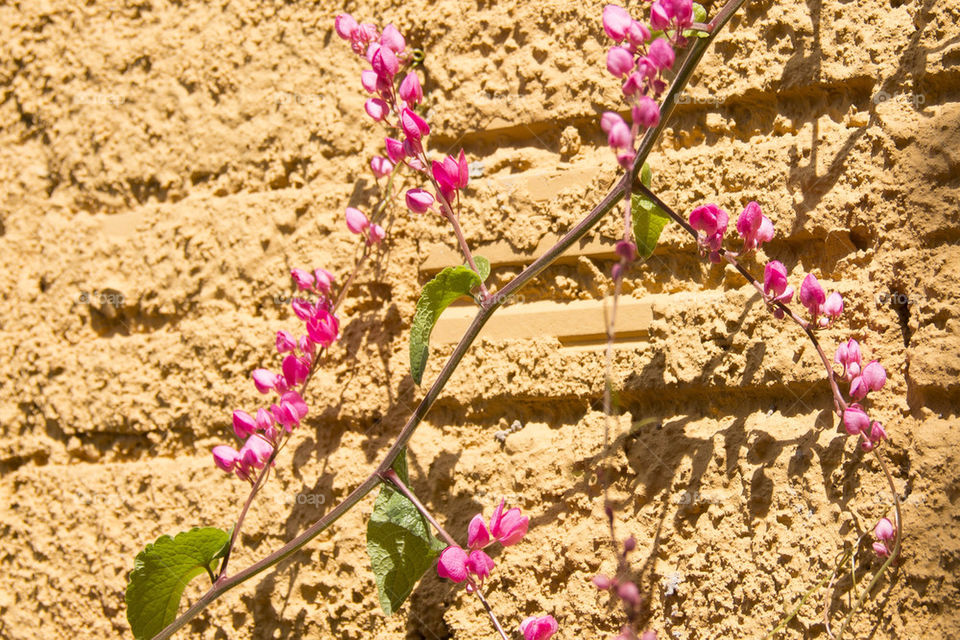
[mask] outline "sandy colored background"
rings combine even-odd
[[[322,266],[341,273],[352,260],[353,241],[340,220],[345,205],[370,206],[374,193],[366,163],[381,139],[362,113],[359,63],[332,31],[333,3],[115,1],[94,4],[40,0],[0,5],[0,261],[0,362],[0,638],[129,638],[122,595],[135,553],[156,537],[198,525],[230,526],[246,491],[213,467],[209,449],[230,439],[229,412],[260,401],[247,375],[263,363],[274,366],[273,333],[298,323],[279,301],[290,293],[289,267]],[[683,211],[709,198],[734,212],[756,198],[779,231],[764,253],[787,264],[796,286],[808,269],[848,298],[840,326],[823,333],[828,349],[851,334],[888,367],[889,384],[870,404],[892,437],[886,452],[906,507],[904,566],[860,617],[850,638],[940,639],[960,635],[958,408],[960,404],[960,232],[960,8],[934,0],[754,1],[708,53],[667,135],[652,156],[655,190]],[[634,563],[660,637],[687,640],[759,638],[827,571],[843,545],[890,511],[880,471],[837,431],[820,365],[797,330],[776,325],[741,279],[701,262],[688,238],[669,228],[655,257],[632,275],[628,296],[663,295],[646,338],[617,353],[625,417],[613,436],[620,532],[640,540]],[[561,347],[556,338],[476,344],[411,445],[413,488],[459,538],[473,514],[506,495],[533,518],[528,539],[497,554],[491,602],[511,629],[525,616],[552,612],[567,639],[610,636],[620,620],[587,580],[612,566],[593,469],[602,456],[602,352]],[[471,243],[508,239],[521,254],[545,235],[564,231],[601,197],[616,171],[598,128],[598,113],[619,103],[616,83],[605,72],[600,2],[393,2],[348,4],[358,18],[392,20],[424,50],[434,150],[463,146],[485,175],[472,181],[464,226]],[[406,334],[423,275],[424,245],[448,239],[439,221],[397,211],[388,250],[376,272],[366,271],[344,310],[344,339],[311,388],[311,416],[246,525],[235,567],[278,548],[362,480],[383,454],[422,393],[409,379]],[[428,573],[400,614],[386,620],[379,610],[362,534],[373,496],[298,555],[225,596],[178,636],[210,638],[490,638],[492,633],[475,598]],[[600,300],[609,286],[609,262],[585,257],[549,269],[523,292],[526,301]],[[825,638],[820,594],[803,608],[785,638]],[[501,446],[492,435],[516,419],[525,425]],[[449,346],[435,349],[424,380],[434,379]],[[320,496],[325,506],[287,504],[298,495]],[[501,267],[492,278],[501,287],[519,268]],[[616,234],[613,217],[598,237]]]

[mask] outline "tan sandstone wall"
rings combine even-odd
[[[0,216],[0,355],[0,638],[129,638],[122,595],[133,557],[148,541],[196,525],[230,526],[246,490],[213,468],[209,449],[230,438],[229,411],[259,401],[247,374],[272,358],[273,332],[297,323],[276,298],[290,294],[289,267],[322,266],[341,273],[352,260],[353,241],[340,220],[345,205],[369,206],[374,194],[366,162],[380,138],[363,114],[358,62],[332,31],[332,2],[30,1],[0,5]],[[823,333],[828,349],[851,334],[886,365],[891,380],[872,405],[892,437],[885,451],[906,506],[904,563],[854,625],[855,638],[952,638],[960,634],[957,527],[960,312],[960,8],[932,0],[757,0],[736,18],[707,55],[664,140],[651,156],[656,190],[681,210],[710,199],[733,211],[755,198],[780,232],[764,253],[787,264],[795,284],[811,269],[848,298],[840,326]],[[831,566],[840,548],[890,511],[882,474],[835,427],[829,392],[813,350],[796,329],[775,323],[740,277],[700,261],[689,239],[672,227],[654,257],[631,275],[627,294],[645,319],[615,357],[625,416],[613,435],[619,531],[637,536],[636,574],[662,637],[694,640],[761,638]],[[594,470],[602,457],[602,352],[567,327],[515,341],[492,335],[476,344],[410,446],[413,488],[460,538],[473,514],[506,494],[533,518],[529,538],[497,555],[491,602],[512,629],[523,616],[553,612],[565,638],[612,636],[618,617],[587,580],[612,567]],[[598,128],[598,113],[619,104],[617,85],[605,72],[600,2],[395,1],[348,4],[358,18],[392,20],[425,51],[434,151],[462,146],[485,175],[471,182],[464,226],[471,243],[505,243],[521,263],[540,240],[563,232],[600,198],[616,173]],[[433,244],[450,242],[442,224],[396,209],[389,250],[374,271],[365,271],[344,310],[344,338],[311,388],[311,414],[245,528],[235,568],[278,548],[356,486],[376,464],[423,393],[408,377],[406,333]],[[180,638],[490,638],[491,630],[474,597],[428,573],[400,614],[386,620],[379,610],[362,534],[373,496],[300,553],[224,597],[181,633]],[[581,301],[601,316],[610,256],[585,249],[539,276],[504,314],[541,301]],[[784,637],[825,638],[820,594],[805,606]],[[451,345],[436,347],[424,379],[432,381]],[[521,267],[500,263],[491,280],[502,287]],[[501,446],[493,434],[516,420],[525,425]],[[609,244],[617,225],[613,215],[591,241]],[[324,506],[285,504],[298,494],[322,496]],[[185,594],[191,600],[204,588],[199,579]]]

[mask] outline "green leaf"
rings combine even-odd
[[[424,286],[417,304],[410,335],[410,364],[412,379],[419,385],[422,379],[429,353],[429,341],[432,330],[441,314],[453,301],[462,296],[468,295],[472,288],[479,286],[490,275],[490,262],[483,257],[474,257],[480,276],[467,266],[447,267]]]
[[[179,533],[173,538],[166,535],[147,545],[136,557],[126,590],[127,618],[136,639],[151,638],[175,620],[183,590],[190,581],[197,576],[215,570],[215,561],[223,554],[230,535],[219,528],[205,527]]]
[[[707,12],[705,8],[698,3],[693,3],[693,22],[703,23],[707,22]],[[708,32],[691,29],[688,29],[683,32],[683,37],[693,37],[704,38],[709,36]]]
[[[367,526],[367,549],[378,590],[379,601],[385,614],[389,616],[399,609],[424,573],[431,567],[446,545],[433,536],[427,522],[411,501],[384,481],[375,503],[373,512]],[[404,484],[409,486],[404,452],[400,454],[392,467]]]
[[[640,194],[633,194],[631,207],[632,211],[634,237],[639,255],[644,259],[649,258],[653,253],[662,230],[670,219],[666,213],[646,197]],[[640,176],[642,184],[649,189],[651,184],[652,172],[648,164],[644,163]]]

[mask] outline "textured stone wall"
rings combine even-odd
[[[353,242],[341,221],[344,206],[370,206],[375,193],[366,163],[381,137],[363,114],[358,61],[332,31],[333,3],[115,1],[87,5],[63,0],[0,5],[0,182],[0,327],[0,638],[129,637],[122,594],[135,553],[156,537],[198,525],[231,526],[246,491],[212,467],[209,449],[230,438],[229,412],[260,401],[247,375],[272,359],[273,333],[297,324],[281,302],[291,291],[288,268],[319,265],[340,273],[352,262]],[[854,637],[897,638],[950,638],[960,633],[957,526],[960,311],[960,10],[952,2],[882,0],[752,2],[708,52],[652,160],[655,190],[682,211],[710,199],[734,212],[757,199],[780,232],[763,253],[786,263],[796,284],[809,269],[848,299],[842,322],[822,334],[828,349],[852,334],[888,368],[889,383],[870,405],[892,437],[884,452],[905,505],[905,561],[854,624]],[[812,348],[794,328],[772,321],[756,294],[733,272],[705,264],[678,228],[668,228],[653,259],[630,275],[626,294],[640,318],[615,357],[624,416],[612,434],[619,533],[637,536],[636,576],[661,636],[692,640],[762,637],[831,568],[839,550],[890,510],[879,468],[837,431],[826,382]],[[554,316],[554,329],[513,341],[495,333],[475,344],[410,446],[413,489],[460,538],[473,514],[505,495],[531,515],[530,537],[497,555],[490,601],[510,628],[528,615],[552,612],[567,639],[615,634],[618,617],[587,580],[613,567],[594,470],[603,458],[602,351],[584,330]],[[423,49],[435,153],[462,147],[484,175],[471,181],[463,223],[470,243],[500,247],[491,282],[502,288],[543,241],[565,231],[601,198],[615,177],[615,164],[598,129],[599,112],[619,105],[617,84],[605,72],[600,2],[394,2],[347,5],[358,18],[394,22]],[[440,221],[395,210],[389,249],[344,306],[344,338],[310,389],[311,416],[279,463],[277,476],[247,520],[235,567],[281,546],[356,486],[377,463],[423,393],[408,376],[406,333],[419,290],[449,239]],[[362,534],[371,496],[308,547],[220,600],[179,635],[208,638],[491,638],[476,599],[428,573],[400,614],[386,620],[379,610]],[[518,318],[538,304],[573,302],[602,316],[617,220],[613,215],[585,245],[540,275],[503,314]],[[784,637],[825,638],[820,593],[803,607]],[[424,379],[433,380],[452,344],[436,345]],[[493,435],[517,420],[524,426],[501,443]]]

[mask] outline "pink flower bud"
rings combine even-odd
[[[635,157],[633,150],[624,150],[616,154],[617,161],[620,166],[626,170],[631,170],[632,168]]]
[[[857,435],[868,429],[870,425],[870,421],[866,413],[860,405],[854,403],[849,405],[843,414],[843,423],[848,434],[853,435]]]
[[[396,74],[399,69],[399,62],[393,50],[385,45],[377,49],[370,60],[374,70],[380,77],[391,78]]]
[[[377,245],[381,243],[385,237],[385,230],[378,224],[374,224],[370,226],[367,242],[368,245]]]
[[[393,138],[387,137],[385,140],[385,146],[388,157],[392,163],[396,165],[404,159],[405,155],[404,147],[402,142]]]
[[[608,144],[614,149],[632,149],[633,143],[633,136],[629,127],[625,123],[614,125],[608,134]]]
[[[613,4],[609,4],[604,7],[602,15],[602,21],[604,29],[609,37],[618,42],[624,38],[633,21],[629,14],[624,8]]]
[[[408,108],[404,108],[400,115],[400,120],[401,128],[409,140],[418,141],[424,136],[429,135],[430,129],[425,120]]]
[[[416,104],[423,100],[423,93],[419,77],[415,71],[409,71],[406,75],[400,85],[399,90],[400,98],[410,104]]]
[[[268,393],[276,387],[278,382],[278,376],[268,370],[260,368],[253,371],[251,376],[258,391],[264,394]]]
[[[377,30],[376,25],[369,23],[361,23],[354,34],[354,38],[366,42],[372,42],[377,36]]]
[[[552,616],[548,615],[541,617],[529,617],[523,620],[520,624],[520,628],[525,640],[548,640],[558,629],[558,623]],[[607,5],[609,7],[614,5]]]
[[[257,430],[257,425],[255,419],[249,414],[241,410],[235,410],[232,416],[234,431],[238,439],[244,440],[251,435]]]
[[[690,223],[693,228],[704,233],[707,237],[718,233],[723,234],[726,230],[729,218],[725,211],[714,204],[707,204],[696,208],[690,213]]]
[[[650,15],[650,24],[653,29],[663,31],[670,27],[670,23],[673,17],[673,12],[669,9],[661,2],[656,2],[651,6]]]
[[[293,386],[301,384],[306,378],[310,367],[294,354],[289,354],[284,359],[282,365],[282,370],[288,385]]]
[[[477,514],[471,521],[468,528],[468,547],[471,549],[482,549],[490,543],[490,536],[483,518],[481,514]]]
[[[872,548],[876,555],[881,558],[885,558],[889,556],[889,550],[883,542],[873,542]]]
[[[611,278],[615,281],[619,280],[622,276],[622,272],[623,270],[622,265],[618,262],[611,267]]]
[[[649,29],[643,24],[634,20],[627,29],[626,36],[632,46],[636,48],[641,46],[649,40],[651,36]]]
[[[628,553],[636,549],[637,543],[635,537],[631,535],[631,536],[626,539],[623,544],[624,552]]]
[[[620,115],[614,112],[607,111],[603,113],[601,117],[601,127],[604,132],[609,134],[613,127],[619,125],[627,126],[626,123]]]
[[[877,391],[883,388],[886,382],[887,377],[885,369],[880,365],[878,361],[874,360],[865,366],[861,374],[867,389],[870,391]]]
[[[389,112],[389,107],[386,102],[379,98],[371,98],[366,101],[364,106],[367,114],[374,120],[380,122]]]
[[[521,515],[519,508],[513,508],[504,513],[505,500],[501,500],[501,502],[495,510],[490,522],[490,534],[504,546],[510,546],[520,541],[527,532],[529,524],[529,518]]]
[[[456,180],[454,184],[458,189],[465,189],[469,182],[469,166],[462,148],[456,160]]]
[[[310,272],[297,268],[291,269],[291,275],[299,290],[306,290],[308,291],[313,289],[315,282],[314,276]]]
[[[262,469],[273,452],[273,446],[262,437],[258,435],[252,435],[247,440],[239,452],[239,457],[245,466]]]
[[[354,18],[349,14],[341,14],[336,16],[335,21],[335,29],[339,37],[345,40],[351,40],[358,28],[358,24]]]
[[[832,318],[835,318],[842,314],[844,307],[842,295],[837,292],[832,292],[826,299],[823,305],[822,310],[824,314]]]
[[[274,421],[271,413],[263,408],[258,408],[256,416],[256,425],[258,430],[266,431],[273,425]]]
[[[641,96],[644,91],[644,77],[640,70],[632,73],[627,77],[622,86],[622,91],[624,95],[628,97]],[[639,68],[642,68],[642,59]]]
[[[434,202],[434,198],[430,193],[423,189],[417,188],[407,190],[405,198],[406,202],[408,208],[415,213],[424,213],[431,208]]]
[[[766,264],[764,271],[764,294],[768,296],[772,295],[776,298],[784,293],[788,287],[787,272],[785,266],[779,261],[773,260]]]
[[[314,307],[308,301],[301,298],[294,298],[291,302],[291,308],[296,316],[303,321],[306,321],[313,317]]]
[[[437,566],[437,572],[440,577],[449,579],[457,583],[461,583],[467,579],[467,565],[468,557],[465,551],[459,547],[455,546],[448,546],[441,554]]]
[[[470,552],[466,565],[468,570],[472,573],[476,575],[479,581],[483,581],[488,576],[495,565],[492,559],[485,553],[479,550],[474,550]]]
[[[744,241],[744,251],[749,251],[772,239],[774,234],[774,227],[768,218],[762,214],[760,207],[757,203],[750,201],[738,218],[736,227]]]
[[[239,459],[239,453],[231,447],[224,445],[214,446],[212,451],[214,460],[217,467],[226,472],[232,471]]]
[[[630,605],[635,607],[639,605],[640,599],[639,591],[635,583],[631,582],[625,582],[618,585],[617,592],[618,596],[624,601]]]
[[[866,385],[862,377],[858,375],[851,380],[849,393],[852,398],[856,400],[861,400],[866,397],[869,390]]]
[[[288,391],[281,396],[281,403],[289,406],[298,420],[303,419],[308,413],[308,406],[297,391]]]
[[[877,442],[887,439],[887,434],[882,424],[882,423],[875,421],[871,423],[870,436],[870,440]]]
[[[317,315],[306,323],[307,334],[311,340],[325,348],[329,348],[339,336],[339,321],[334,315],[322,309]]]
[[[375,93],[378,89],[378,76],[374,70],[364,70],[361,74],[361,84],[366,91],[370,93]]]
[[[603,574],[598,574],[592,578],[592,582],[597,589],[602,591],[610,589],[614,582],[607,576]]]
[[[607,68],[610,73],[617,77],[623,77],[632,71],[634,67],[633,55],[626,49],[622,47],[612,47],[608,52],[606,60]]]
[[[369,163],[376,179],[380,179],[390,174],[393,168],[393,164],[388,159],[381,156],[374,156]]]
[[[878,540],[885,542],[894,540],[896,533],[896,528],[890,520],[885,517],[878,521],[875,527],[874,533]]]
[[[799,297],[802,305],[807,308],[810,314],[815,317],[820,314],[823,305],[825,301],[825,292],[816,277],[811,273],[806,276],[801,285]]]
[[[281,330],[277,332],[276,339],[276,346],[278,353],[284,353],[292,351],[296,349],[296,342],[291,333]]]
[[[675,59],[675,54],[673,48],[665,38],[656,38],[650,45],[648,53],[648,58],[658,70],[662,70],[667,69],[673,66]]]
[[[642,96],[638,100],[638,104],[632,110],[632,116],[635,122],[641,126],[647,128],[656,127],[660,120],[660,110],[658,104],[651,98],[647,96]]]
[[[315,285],[317,289],[324,293],[329,293],[335,280],[335,276],[330,272],[322,268],[316,268],[314,271],[315,281]]]
[[[637,253],[636,245],[631,241],[621,239],[616,245],[615,250],[617,254],[620,258],[629,262],[633,261],[636,257]]]
[[[405,41],[402,35],[393,24],[389,24],[384,28],[379,42],[385,47],[397,54],[401,53],[405,48]]]
[[[369,226],[369,221],[366,215],[358,209],[351,207],[347,207],[345,212],[346,226],[352,233],[359,234],[363,233]]]

